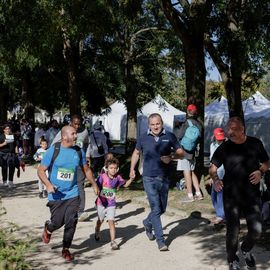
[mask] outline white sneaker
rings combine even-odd
[[[9,188],[15,188],[16,187],[14,183],[13,182],[9,182],[8,185]]]
[[[4,184],[2,185],[7,187],[8,186],[8,182],[6,181],[5,181],[2,183]]]
[[[78,220],[80,222],[84,221],[89,217],[88,213],[84,212],[83,211],[80,215],[79,213]]]

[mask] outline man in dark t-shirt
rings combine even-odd
[[[211,160],[211,165],[209,171],[211,177],[214,181],[214,187],[217,192],[223,189],[224,208],[226,220],[226,243],[227,259],[229,263],[229,269],[235,270],[240,269],[238,256],[236,254],[238,247],[238,238],[240,227],[240,216],[242,212],[247,222],[248,232],[241,246],[241,250],[248,267],[255,267],[255,260],[253,254],[250,252],[254,245],[256,240],[260,237],[262,226],[261,222],[259,185],[262,174],[268,170],[270,163],[268,155],[261,141],[257,138],[246,136],[243,121],[238,117],[233,117],[228,121],[227,128],[227,135],[229,140],[223,143],[215,152]],[[217,168],[223,165],[225,170],[223,181],[218,178]]]

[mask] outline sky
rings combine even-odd
[[[212,61],[209,57],[206,57],[206,62],[207,74],[206,79],[209,80],[217,81],[221,81],[220,75],[216,67]]]

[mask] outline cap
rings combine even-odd
[[[214,132],[214,136],[216,140],[224,140],[225,138],[225,134],[223,129],[221,128],[216,128],[215,130],[214,128],[213,134]]]
[[[190,104],[189,106],[188,104],[187,111],[188,111],[192,113],[196,113],[197,112],[197,108],[196,105],[192,104]]]

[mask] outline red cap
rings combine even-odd
[[[192,104],[190,104],[189,106],[188,104],[187,111],[188,111],[192,113],[196,113],[197,112],[197,108],[196,105]]]
[[[214,128],[213,134],[214,132],[214,136],[216,140],[224,140],[225,138],[225,134],[223,129],[221,128],[216,128],[215,130]]]

